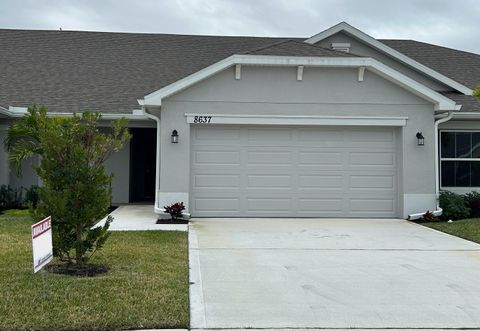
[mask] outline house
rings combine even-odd
[[[23,115],[30,104],[45,105],[53,117],[87,110],[101,112],[105,122],[127,116],[133,137],[131,143],[107,162],[107,169],[114,172],[113,202],[117,204],[142,201],[155,201],[155,211],[160,214],[166,204],[183,201],[193,217],[402,217],[437,210],[437,196],[440,189],[462,192],[480,189],[480,104],[470,95],[480,80],[480,55],[410,40],[378,40],[343,22],[309,38],[274,38],[53,31],[0,30],[0,140],[4,136],[8,123]],[[4,151],[0,155],[0,184],[27,186],[38,181],[28,164],[24,165],[24,176],[18,179],[10,169]]]

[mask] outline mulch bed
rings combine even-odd
[[[81,267],[77,267],[73,265],[69,264],[53,264],[55,265],[50,265],[46,267],[46,271],[57,274],[70,275],[74,276],[87,277],[93,277],[105,273],[109,270],[106,266],[90,264],[86,264]]]
[[[175,220],[169,219],[158,219],[156,223],[157,224],[188,224],[189,222],[188,220],[180,219]]]

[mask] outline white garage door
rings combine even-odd
[[[193,217],[397,217],[395,137],[394,128],[328,127],[202,126],[192,126],[191,157],[191,212]]]

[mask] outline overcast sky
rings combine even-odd
[[[341,21],[345,21],[376,38],[414,39],[449,47],[480,53],[480,0],[474,0],[276,0],[68,0],[0,0],[0,28],[31,29],[55,29],[74,30],[200,34],[270,36],[307,37],[315,34]]]

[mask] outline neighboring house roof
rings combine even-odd
[[[480,55],[476,54],[444,47],[411,40],[379,40],[386,45],[431,68],[447,76],[474,90],[480,83]]]
[[[440,92],[441,94],[454,101],[458,104],[459,104],[463,105],[459,112],[480,112],[480,104],[479,100],[472,96],[468,95],[464,95],[460,93],[456,92]]]
[[[0,105],[6,108],[9,106],[26,107],[33,103],[45,105],[51,112],[101,111],[105,113],[131,113],[132,109],[140,107],[136,100],[235,54],[331,57],[354,57],[355,55],[335,51],[304,43],[301,38],[281,38],[202,36],[159,34],[121,33],[62,31],[8,30],[0,29],[0,66],[2,73],[0,84]],[[469,68],[461,75],[466,75],[474,70]]]

